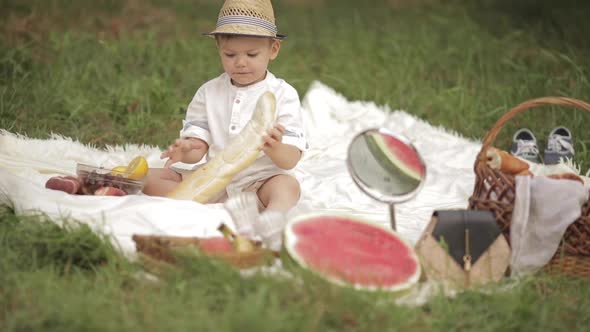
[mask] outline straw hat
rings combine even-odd
[[[287,35],[278,34],[272,5],[270,0],[226,0],[219,13],[216,29],[211,32],[203,34],[211,36],[222,34],[269,37],[279,39],[284,39]]]

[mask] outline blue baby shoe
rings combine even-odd
[[[536,138],[532,131],[526,128],[521,128],[515,132],[513,137],[511,149],[510,153],[516,156],[535,163],[540,163],[539,151]]]
[[[544,158],[545,164],[555,164],[559,163],[561,159],[572,159],[575,153],[572,141],[572,136],[571,132],[568,128],[561,126],[553,128],[549,135],[546,148],[544,154]]]

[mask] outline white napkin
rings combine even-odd
[[[511,264],[511,276],[521,276],[535,272],[547,264],[555,253],[568,226],[581,216],[581,207],[588,198],[588,188],[576,181],[552,179],[544,176],[516,176],[516,198],[511,223],[510,240],[512,249]]]

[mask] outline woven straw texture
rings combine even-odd
[[[435,227],[438,222],[438,218],[433,216],[430,223],[428,224],[421,237],[416,244],[415,249],[420,258],[420,262],[423,268],[424,275],[429,279],[433,280],[449,282],[455,286],[462,287],[480,286],[490,282],[498,282],[505,274],[509,265],[511,252],[508,243],[503,236],[499,236],[475,262],[468,272],[449,255],[449,247],[444,248],[441,244],[432,234]]]
[[[244,16],[257,18],[271,23],[275,26],[275,18],[273,8],[270,0],[227,0],[222,7],[219,13],[219,18],[230,16]],[[228,24],[216,28],[216,29],[209,34],[232,34],[258,36],[277,37],[277,34],[263,28],[251,25],[241,24]]]
[[[523,102],[510,110],[499,119],[488,132],[484,138],[481,150],[478,154],[474,165],[475,177],[475,184],[473,193],[469,200],[470,209],[489,210],[493,212],[502,231],[509,241],[510,224],[515,200],[515,177],[491,168],[486,164],[486,152],[492,145],[499,132],[506,123],[518,114],[536,107],[548,105],[567,106],[590,112],[590,104],[580,100],[562,97],[544,97]],[[561,266],[566,273],[571,270],[571,266],[578,266],[576,270],[581,269],[587,272],[583,275],[590,277],[590,201],[586,201],[582,208],[581,217],[567,228],[559,252],[551,261],[550,266],[553,271]]]
[[[229,0],[224,3],[220,11],[219,17],[230,16],[250,16],[259,18],[270,22],[274,24],[275,20],[273,9],[271,2],[267,0]]]

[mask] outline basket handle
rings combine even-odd
[[[508,121],[518,114],[523,112],[531,108],[541,106],[548,105],[571,106],[590,112],[590,104],[580,100],[566,97],[543,97],[526,101],[516,106],[499,118],[486,135],[483,140],[482,147],[478,155],[476,163],[481,162],[485,163],[487,158],[485,152],[491,145],[493,143],[499,132]]]

